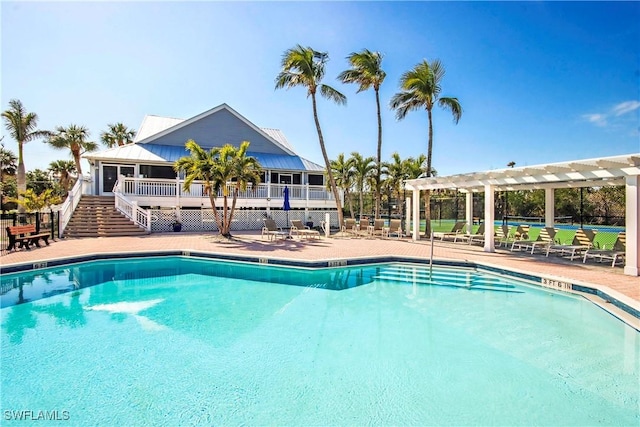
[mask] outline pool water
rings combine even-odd
[[[101,261],[2,277],[1,402],[3,420],[21,410],[65,412],[70,419],[46,424],[75,425],[320,425],[639,425],[640,333],[581,297],[542,289],[506,278],[464,269],[457,270],[396,263],[310,270],[174,257],[156,259]]]

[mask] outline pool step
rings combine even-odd
[[[429,270],[428,268],[412,267],[392,266],[383,269],[374,278],[378,280],[427,285],[433,285],[480,290],[489,290],[509,292],[522,292],[515,290],[516,286],[505,282],[497,277],[483,277],[472,271],[462,274],[458,271],[438,269]]]

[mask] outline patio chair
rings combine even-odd
[[[552,227],[545,227],[541,229],[541,231],[536,240],[514,240],[511,247],[511,251],[514,251],[515,248],[527,250],[530,248],[533,255],[536,248],[543,248],[553,244],[557,231],[558,230]]]
[[[385,236],[384,235],[385,221],[384,219],[375,219],[373,225],[370,229],[370,234],[373,238],[374,237],[378,235],[381,237]]]
[[[434,238],[440,238],[441,242],[446,238],[453,237],[455,242],[455,238],[464,231],[467,222],[461,221],[457,221],[449,232],[433,232]]]
[[[624,261],[626,253],[626,232],[620,232],[612,248],[608,250],[604,247],[601,249],[587,249],[584,255],[583,262],[584,264],[589,257],[597,260],[601,262],[605,259],[613,260],[611,265],[613,268],[618,260]]]
[[[371,234],[371,230],[372,226],[370,224],[368,219],[361,219],[360,222],[357,227],[358,234],[361,236],[369,237]]]
[[[494,243],[500,247],[504,244],[506,248],[510,233],[510,228],[507,224],[503,224],[496,228],[495,227],[494,233],[496,238]]]
[[[279,237],[285,240],[289,233],[284,232],[281,228],[277,226],[275,220],[268,218],[264,218],[264,225],[262,229],[261,239],[263,239],[266,234],[269,240],[277,240],[278,236]]]
[[[568,245],[557,244],[555,245],[548,245],[546,256],[548,257],[551,252],[557,253],[561,256],[569,255],[569,259],[572,260],[578,255],[594,247],[594,243],[593,243],[597,230],[583,229],[581,228],[576,231],[572,243]]]
[[[463,237],[467,239],[469,245],[476,241],[480,243],[484,242],[485,228],[485,223],[481,223],[478,229],[475,233],[471,234],[463,235]],[[457,237],[453,239],[455,243]]]
[[[395,234],[398,239],[402,237],[403,235],[401,224],[402,221],[399,219],[391,219],[390,222],[389,227],[385,227],[384,230],[384,235],[387,237],[391,237],[392,234]]]
[[[316,238],[320,239],[320,234],[318,230],[312,229],[304,224],[303,224],[301,220],[291,220],[291,224],[290,235],[297,235],[300,240],[302,237],[309,238]]]
[[[355,219],[344,219],[344,223],[343,223],[341,231],[349,235],[356,237],[358,236],[357,224]]]
[[[509,227],[509,231],[513,230],[513,234],[510,233],[506,235],[505,240],[504,238],[502,242],[506,248],[509,244],[513,244],[514,241],[521,240],[529,240],[529,232],[530,226],[526,224],[520,224],[514,230],[513,227]]]

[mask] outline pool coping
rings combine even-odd
[[[390,262],[406,262],[424,265],[429,265],[430,261],[424,258],[396,255],[351,257],[351,258],[335,258],[312,260],[293,259],[277,257],[228,254],[198,250],[179,250],[171,249],[155,251],[100,252],[56,258],[35,262],[26,262],[0,266],[0,275],[91,261],[162,256],[180,256],[254,263],[265,265],[313,268],[327,268],[353,266]],[[615,290],[605,286],[546,274],[533,273],[484,262],[433,258],[433,266],[440,266],[474,268],[497,274],[501,274],[524,280],[542,288],[581,295],[612,315],[640,332],[640,303],[629,297]]]

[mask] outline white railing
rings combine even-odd
[[[178,194],[180,198],[205,198],[203,182],[197,181],[193,182],[188,192],[183,190],[184,180],[121,177],[122,182],[121,187],[123,196],[158,197],[174,197]],[[289,189],[289,196],[291,200],[334,200],[332,192],[323,186],[305,185],[293,185],[286,185]],[[261,183],[256,186],[240,192],[239,199],[283,199],[284,184]],[[233,188],[233,184],[229,183],[228,187],[230,195]],[[222,190],[220,190],[216,197],[222,197]]]
[[[83,182],[82,177],[78,177],[72,189],[68,193],[67,197],[61,207],[59,211],[59,218],[60,222],[59,231],[59,237],[61,238],[65,229],[69,222],[73,213],[79,202],[82,194]]]
[[[139,207],[135,201],[129,201],[122,193],[122,184],[119,179],[114,186],[113,191],[115,198],[115,205],[116,209],[132,220],[135,224],[143,228],[149,232],[151,231],[151,211]]]

